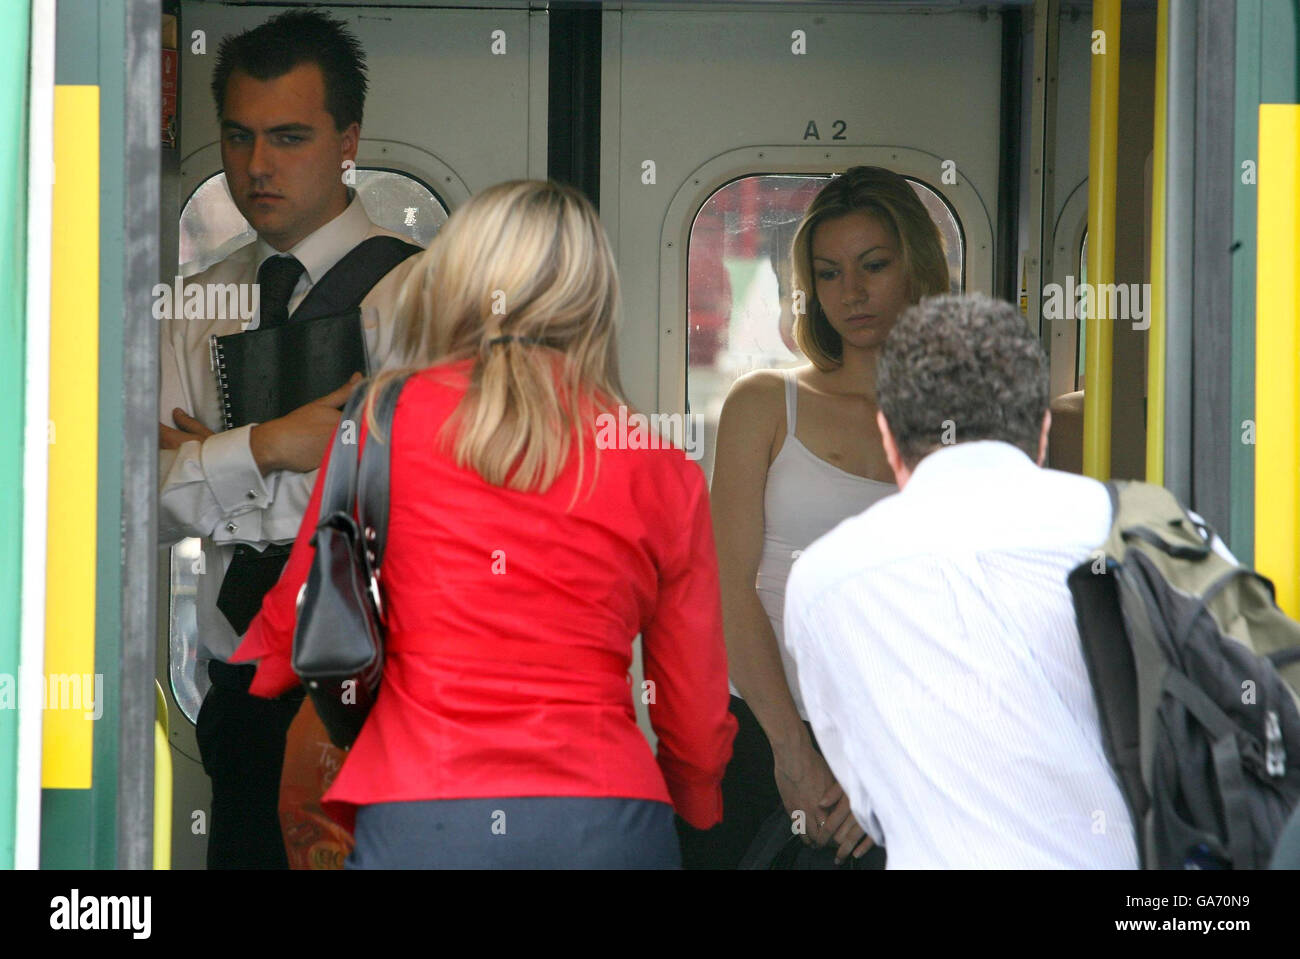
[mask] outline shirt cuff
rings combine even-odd
[[[694,828],[702,830],[708,829],[722,821],[723,807],[721,783],[710,783],[688,782],[665,777],[666,784],[676,813]]]
[[[251,452],[251,424],[211,435],[203,441],[200,454],[202,468],[211,490],[223,514],[228,515],[252,509],[265,509],[271,502],[270,492]]]

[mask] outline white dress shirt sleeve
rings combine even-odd
[[[314,483],[316,470],[306,474],[279,470],[263,478],[250,451],[249,442],[251,425],[215,434],[203,441],[189,441],[174,451],[162,451],[160,461],[159,521],[161,545],[170,545],[188,536],[207,537],[215,543],[256,543],[290,539],[294,536]]]
[[[204,440],[185,442],[178,450],[160,450],[159,473],[159,545],[168,547],[187,537],[203,537],[217,544],[282,542],[294,539],[318,472],[274,471],[264,478],[252,454],[250,444],[251,424],[231,430],[216,432]],[[171,425],[171,409],[179,407],[214,430],[220,425],[220,412],[215,401],[190,387],[200,376],[211,376],[205,347],[192,347],[186,355],[178,355],[177,340],[184,344],[183,334],[170,319],[162,322],[160,413],[164,424]]]
[[[796,561],[787,585],[784,614],[784,641],[797,666],[797,674],[804,705],[818,745],[831,770],[846,796],[850,797],[852,812],[856,820],[877,845],[885,846],[883,829],[873,810],[869,791],[859,775],[846,740],[833,717],[853,715],[853,695],[845,696],[838,683],[840,671],[836,669],[832,652],[824,647],[823,642],[826,632],[807,611],[807,565]],[[798,575],[802,566],[805,576]]]

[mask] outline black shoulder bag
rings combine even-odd
[[[318,525],[312,541],[316,551],[308,578],[299,596],[291,665],[302,680],[333,743],[342,749],[352,746],[378,694],[383,665],[384,614],[379,582],[389,511],[389,472],[394,408],[407,376],[388,382],[376,398],[375,414],[385,440],[382,444],[371,434],[358,456],[362,412],[366,393],[365,383],[357,388],[344,406],[322,488]]]

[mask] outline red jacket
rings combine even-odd
[[[350,829],[357,805],[386,801],[539,796],[621,797],[669,802],[697,829],[721,820],[721,781],[736,728],[729,702],[716,558],[704,473],[679,450],[596,450],[594,424],[585,451],[583,493],[568,513],[577,474],[577,450],[547,493],[524,493],[491,485],[444,453],[436,435],[467,389],[468,361],[424,371],[408,380],[394,413],[389,532],[382,577],[389,629],[380,697],[323,804],[328,813]],[[260,659],[252,693],[275,697],[299,684],[290,664],[297,595],[308,574],[321,493],[319,477],[287,566],[245,635],[235,660]],[[632,696],[642,696],[659,739],[656,758],[636,723]],[[646,687],[633,690],[629,673],[633,638],[641,633]]]

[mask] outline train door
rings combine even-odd
[[[352,6],[331,9],[356,35],[367,55],[369,83],[354,183],[372,220],[426,246],[448,214],[476,191],[502,180],[547,176],[547,15],[523,9],[379,8]],[[240,6],[184,0],[179,7],[180,94],[179,150],[163,152],[162,279],[196,273],[253,237],[229,196],[221,169],[219,130],[209,86],[220,39],[255,26],[288,7]],[[199,763],[194,724],[208,681],[196,667],[197,642],[194,607],[195,577],[212,572],[195,539],[174,546],[159,562],[159,680],[168,697],[173,768],[173,866],[199,868],[205,861],[206,835],[195,812],[209,809],[210,784]]]
[[[1086,319],[1078,314],[1071,293],[1088,285],[1086,262],[1089,191],[1090,77],[1094,55],[1093,23],[1088,5],[1061,4],[1054,11],[1057,15],[1054,54],[1046,69],[1054,79],[1047,126],[1050,131],[1044,183],[1043,290],[1057,290],[1059,295],[1044,294],[1042,331],[1051,366],[1051,397],[1054,403],[1053,443],[1071,447],[1053,450],[1052,465],[1082,471],[1082,398],[1085,388]],[[1115,323],[1112,373],[1111,476],[1141,479],[1146,475],[1147,332],[1150,305],[1149,230],[1152,187],[1151,166],[1156,15],[1152,8],[1125,9],[1120,50],[1123,81],[1120,88],[1116,210],[1127,211],[1116,217],[1115,283],[1124,287],[1126,316]]]
[[[602,22],[601,215],[618,257],[626,320],[620,333],[621,373],[630,401],[644,409],[701,414],[703,466],[712,464],[713,428],[730,383],[749,369],[801,363],[791,348],[785,258],[794,225],[824,180],[854,165],[883,165],[908,177],[944,233],[954,288],[993,292],[1000,152],[1001,22],[975,11],[900,13],[866,9],[734,11],[710,5],[627,4],[604,13]],[[644,730],[648,696],[637,698]],[[899,92],[906,90],[909,107],[899,109]]]

